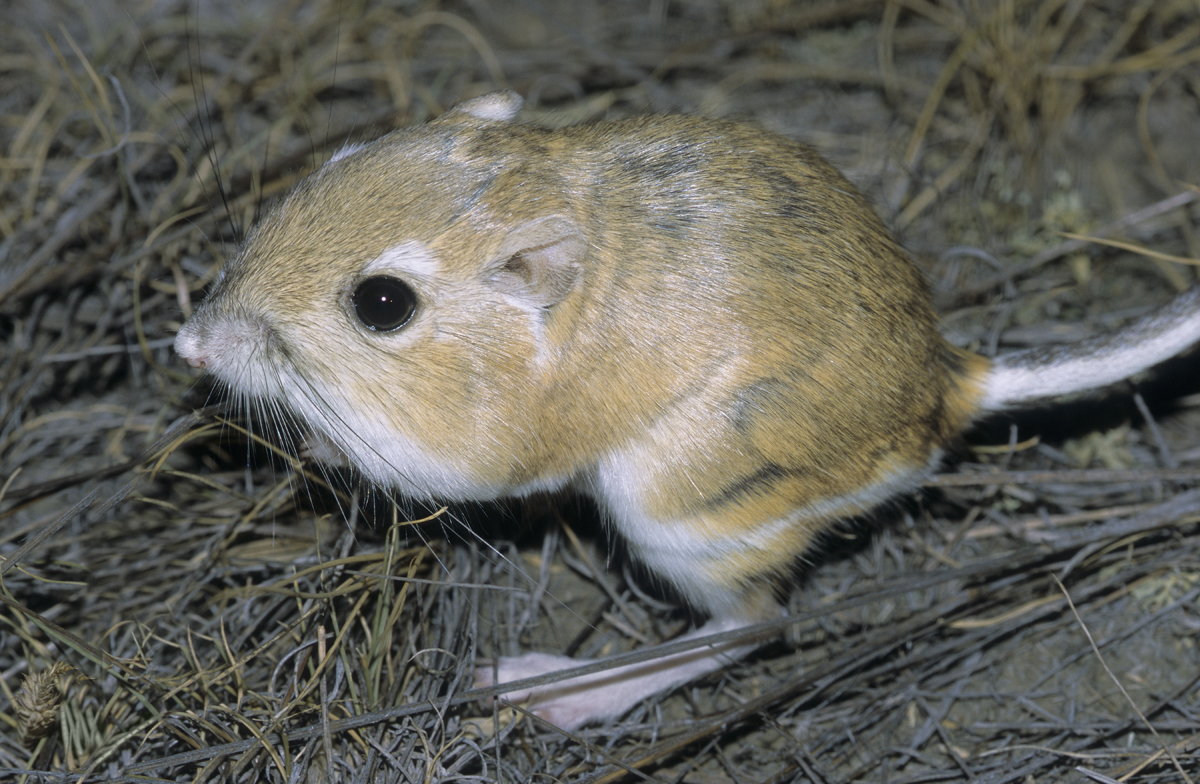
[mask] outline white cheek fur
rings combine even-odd
[[[352,407],[323,385],[307,384],[309,394],[291,393],[286,401],[300,420],[321,431],[322,435],[344,452],[350,461],[371,483],[420,499],[458,501],[496,499],[508,495],[512,489],[483,481],[472,475],[468,467],[455,465],[434,455],[428,447],[398,432],[384,412],[372,414],[371,407],[357,404]]]
[[[428,447],[400,433],[386,412],[372,406],[346,400],[337,386],[323,383],[269,350],[270,329],[252,319],[225,317],[193,319],[181,330],[175,342],[180,354],[189,359],[202,360],[207,368],[240,402],[271,401],[284,404],[299,422],[303,422],[343,455],[374,483],[415,497],[451,500],[485,500],[507,495],[512,488],[493,486],[472,476],[468,469],[437,458]],[[306,353],[318,349],[301,343],[292,348]],[[261,411],[268,412],[274,408],[269,404]]]

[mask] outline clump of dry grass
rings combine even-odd
[[[1200,17],[1188,2],[846,2],[404,6],[311,2],[138,6],[61,2],[21,5],[0,36],[0,359],[0,777],[18,780],[377,781],[517,780],[1056,781],[1077,767],[1145,780],[1183,780],[1195,770],[1197,539],[1200,470],[1194,385],[1141,387],[1149,400],[1077,407],[1032,427],[1077,437],[1060,449],[1000,432],[1000,448],[978,447],[934,495],[886,515],[879,531],[835,531],[796,588],[781,642],[722,674],[642,707],[620,725],[564,738],[470,688],[476,658],[538,647],[589,655],[644,651],[686,627],[687,618],[652,598],[574,533],[587,515],[569,505],[557,510],[542,548],[513,521],[538,510],[451,510],[432,521],[346,483],[332,485],[221,410],[169,350],[179,324],[260,208],[340,144],[435,115],[457,97],[501,85],[519,88],[546,122],[580,121],[607,113],[680,109],[746,116],[817,143],[853,173],[921,251],[973,244],[932,266],[957,340],[980,347],[1052,339],[1054,319],[1106,325],[1106,313],[1158,298],[1193,278],[1175,267],[1064,239],[1055,232],[1098,233],[1195,258],[1195,209],[1179,181],[1200,181],[1193,152]],[[486,516],[472,535],[459,517]]]

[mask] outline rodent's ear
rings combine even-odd
[[[582,262],[587,251],[587,242],[582,232],[574,222],[560,216],[549,216],[528,221],[512,231],[506,237],[494,262],[488,266],[486,274],[488,281],[505,293],[518,298],[537,308],[548,308],[560,301],[573,289],[580,275]]]
[[[515,119],[523,104],[523,98],[517,93],[510,90],[502,90],[483,95],[456,105],[439,117],[435,122],[460,122],[471,119],[498,122],[510,122]]]

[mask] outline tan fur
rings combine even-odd
[[[256,228],[216,289],[180,333],[176,348],[193,364],[206,367],[238,393],[278,400],[376,482],[411,494],[452,499],[483,499],[572,486],[596,497],[635,555],[725,629],[776,613],[771,585],[832,521],[865,512],[914,486],[977,413],[992,374],[990,363],[942,340],[922,276],[855,188],[810,148],[745,125],[690,117],[645,117],[552,130],[511,122],[520,100],[501,92],[338,157],[308,178]],[[729,648],[651,671],[622,673],[626,687],[605,708],[592,705],[597,687],[582,681],[553,699],[541,694],[546,716],[570,725],[622,711],[648,686],[667,687],[745,650]],[[356,288],[381,270],[411,286],[420,301],[410,324],[392,333],[373,332],[360,323],[352,303]],[[511,677],[546,666],[532,659],[507,661]]]

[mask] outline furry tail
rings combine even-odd
[[[1113,333],[1092,338],[1073,344],[1029,349],[1000,356],[995,359],[985,381],[980,407],[983,412],[1000,410],[1052,396],[1064,395],[1102,387],[1127,378],[1178,354],[1200,341],[1200,285],[1196,285],[1150,314]]]

